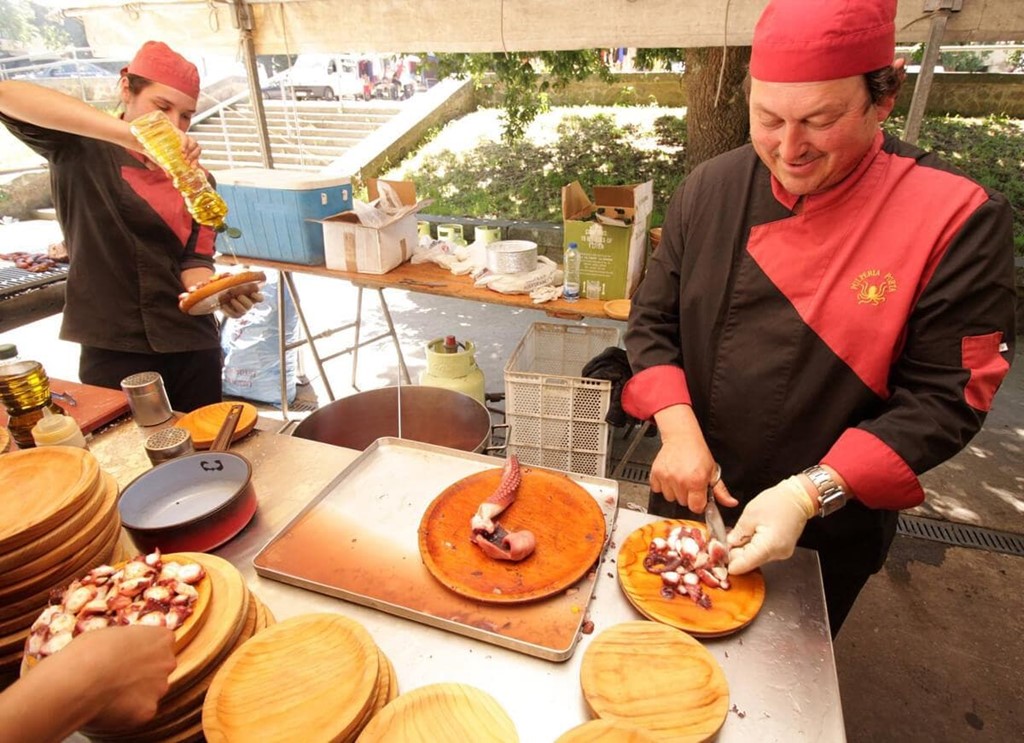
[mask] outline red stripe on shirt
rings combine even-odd
[[[691,404],[691,398],[687,385],[685,372],[681,368],[670,365],[657,365],[644,370],[632,376],[623,389],[621,403],[624,411],[638,420],[648,420],[661,410],[675,404]]]
[[[924,492],[917,477],[903,458],[874,435],[862,429],[852,428],[845,431],[822,459],[822,463],[832,467],[845,481],[852,496],[870,508],[896,510],[915,507],[924,501]]]
[[[183,198],[164,171],[122,166],[121,171],[122,177],[139,196],[148,203],[180,240],[183,246],[187,244],[191,233],[193,219],[185,207]],[[212,240],[208,255],[212,255]]]

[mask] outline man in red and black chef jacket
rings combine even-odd
[[[895,532],[898,510],[921,504],[924,494],[918,476],[961,450],[980,428],[1013,356],[1015,303],[1010,208],[1004,196],[986,189],[943,161],[880,131],[903,80],[902,61],[894,62],[896,0],[771,0],[755,27],[750,68],[749,105],[752,143],[705,162],[690,174],[671,200],[658,249],[632,302],[626,345],[634,375],[623,391],[623,407],[631,416],[655,420],[663,442],[651,470],[652,512],[671,517],[704,510],[709,484],[730,522],[731,572],[742,573],[792,554],[796,544],[818,550],[831,629],[835,635],[868,577],[882,566]]]

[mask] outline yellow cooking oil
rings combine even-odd
[[[179,131],[162,110],[155,110],[132,121],[130,127],[133,134],[144,147],[149,156],[171,177],[174,185],[184,198],[187,208],[197,222],[220,231],[226,230],[225,218],[229,209],[223,199],[211,186],[204,171],[197,166],[191,166],[183,156]]]
[[[0,399],[9,415],[8,428],[20,448],[29,448],[35,446],[31,433],[33,427],[44,415],[44,409],[48,409],[54,414],[59,415],[65,412],[52,401],[48,376],[39,361],[20,360],[0,364]]]

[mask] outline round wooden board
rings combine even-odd
[[[762,572],[757,570],[747,574],[729,576],[730,590],[706,587],[702,590],[711,598],[711,609],[705,609],[686,596],[677,595],[668,599],[661,594],[662,581],[659,575],[647,571],[643,564],[653,537],[665,537],[677,524],[705,529],[704,525],[697,522],[684,520],[664,520],[647,524],[631,533],[622,544],[617,560],[618,578],[624,593],[632,605],[644,616],[701,637],[715,637],[728,635],[748,625],[761,609],[765,596],[765,585]]]
[[[725,675],[716,660],[698,641],[681,631],[656,622],[632,621],[612,626],[594,638],[585,650],[580,669],[580,679],[585,700],[594,715],[603,719],[617,720],[646,730],[659,740],[693,743],[709,740],[717,734],[728,714],[729,696]]]
[[[73,447],[53,446],[16,451],[5,456],[0,471],[0,493],[5,494],[0,500],[0,553],[6,553],[36,539],[65,520],[93,490],[99,478],[99,466],[94,456],[87,450]]]
[[[79,509],[69,515],[65,521],[35,539],[7,552],[0,554],[0,574],[7,575],[8,571],[12,571],[43,556],[49,556],[86,527],[101,509],[112,503],[115,510],[118,488],[116,479],[102,470],[96,484],[79,502]]]
[[[264,743],[275,741],[329,741],[343,739],[351,734],[374,700],[380,669],[376,645],[368,632],[359,623],[337,614],[306,614],[278,623],[253,637],[227,659],[217,671],[206,697],[203,709],[203,728],[208,741],[258,740]]]
[[[84,522],[77,513],[64,524],[60,525],[39,539],[20,548],[15,553],[41,543],[52,545],[49,550],[16,566],[11,566],[0,573],[0,598],[7,594],[16,595],[15,586],[19,583],[37,584],[47,572],[74,558],[77,553],[88,548],[89,544],[110,527],[111,522],[120,520],[117,510],[117,484],[114,477],[103,471],[100,478],[100,486],[83,506]],[[55,535],[63,535],[61,539],[50,539]],[[75,528],[69,528],[71,524],[75,524]]]
[[[0,426],[0,454],[6,453],[10,445],[11,438],[7,428]]]
[[[195,449],[209,449],[233,405],[241,404],[243,408],[231,440],[233,442],[238,440],[252,431],[257,421],[257,410],[251,403],[221,402],[201,407],[185,415],[173,424],[177,427],[182,428],[189,432]]]
[[[241,573],[229,562],[216,556],[202,553],[183,552],[170,554],[166,558],[197,562],[203,566],[210,581],[210,599],[204,614],[206,615],[192,639],[177,655],[177,665],[169,678],[170,689],[168,694],[177,694],[205,673],[221,656],[222,652],[236,640],[244,625],[248,612],[248,591]]]
[[[426,509],[419,527],[420,554],[427,568],[436,579],[455,593],[481,601],[493,603],[516,603],[540,599],[563,591],[587,573],[601,554],[607,528],[600,506],[588,492],[564,475],[524,466],[516,500],[497,519],[509,531],[525,529],[536,535],[536,551],[523,561],[513,562],[489,558],[471,540],[471,518],[481,503],[495,491],[501,480],[501,469],[491,469],[468,476],[446,488]]]
[[[219,309],[222,304],[237,296],[251,294],[258,291],[266,282],[266,274],[261,271],[240,271],[236,273],[224,274],[218,274],[207,283],[192,291],[181,303],[182,309],[190,315],[202,315],[209,314]]]
[[[359,737],[360,743],[433,743],[464,740],[476,743],[513,743],[519,740],[513,721],[493,697],[477,688],[463,684],[451,683],[439,683],[418,688],[400,695],[369,722]]]
[[[596,719],[566,731],[554,743],[658,743],[659,739],[654,737],[643,729],[618,721]]]

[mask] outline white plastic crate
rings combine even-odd
[[[618,346],[620,332],[614,328],[534,323],[517,346],[505,367],[505,414],[509,429],[509,451],[517,456],[521,462],[581,474],[605,476],[608,464],[611,430],[605,419],[610,405],[612,382],[582,377],[582,368],[593,358],[610,346]]]

